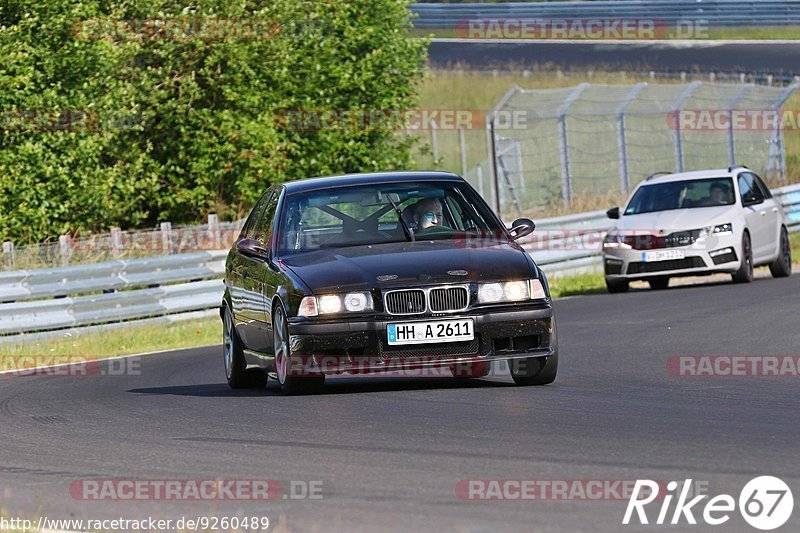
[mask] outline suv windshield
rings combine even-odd
[[[645,185],[639,188],[630,201],[624,213],[625,215],[629,215],[669,210],[727,205],[731,205],[735,203],[733,183],[731,178],[707,178],[694,180],[686,180]]]
[[[408,241],[414,239],[426,240],[463,238],[465,234],[480,232],[482,236],[495,235],[498,239],[505,236],[505,230],[480,197],[466,184],[450,182],[426,182],[422,183],[390,183],[378,185],[341,187],[290,194],[286,197],[280,229],[279,253],[286,254],[325,248]]]

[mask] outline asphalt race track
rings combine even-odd
[[[678,355],[800,354],[800,275],[785,279],[760,279],[748,285],[718,284],[568,298],[557,302],[562,363],[556,384],[539,388],[516,388],[506,375],[465,382],[442,378],[342,378],[329,380],[323,396],[283,397],[273,382],[263,391],[231,391],[224,382],[220,347],[186,350],[138,358],[134,376],[0,376],[0,511],[11,517],[83,518],[206,515],[269,516],[276,531],[373,531],[379,529],[414,531],[695,531],[690,526],[621,526],[626,501],[465,501],[456,496],[457,482],[468,479],[608,480],[700,480],[711,494],[738,494],[745,483],[758,475],[777,475],[795,489],[795,501],[800,497],[800,398],[797,377],[679,377],[667,372],[667,357]],[[83,479],[275,479],[285,488],[290,480],[322,481],[322,499],[251,501],[83,501],[70,495],[71,483]],[[711,531],[753,531],[737,513],[725,526],[699,528]],[[797,510],[782,531],[797,531],[800,515]]]
[[[776,75],[800,75],[800,42],[757,42],[739,43],[727,41],[637,42],[618,43],[596,42],[534,42],[499,40],[489,42],[467,39],[436,39],[429,45],[428,58],[430,64],[438,68],[459,65],[475,69],[500,68],[513,69],[559,67],[565,69],[682,71],[768,73]]]

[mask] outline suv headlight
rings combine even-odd
[[[711,231],[712,236],[716,236],[731,235],[733,232],[733,228],[732,223],[728,222],[730,223],[719,224],[713,227],[712,233]]]
[[[480,284],[478,288],[478,304],[497,303],[516,302],[534,299],[546,299],[547,295],[542,283],[539,279],[529,279],[531,280],[486,283]]]
[[[619,233],[613,232],[609,232],[603,240],[603,248],[619,248],[630,249],[632,248],[629,244],[625,243],[623,236]]]
[[[306,296],[301,300],[298,312],[298,316],[312,317],[322,315],[335,314],[345,312],[359,312],[370,311],[374,309],[371,294],[368,292],[351,292],[343,295],[335,294],[315,296]]]

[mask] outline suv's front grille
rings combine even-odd
[[[689,230],[671,233],[667,235],[652,235],[648,234],[636,235],[625,235],[622,240],[634,249],[641,250],[660,249],[693,245],[700,237],[702,233],[702,229]]]
[[[386,310],[392,314],[420,314],[426,312],[426,300],[424,291],[420,289],[412,289],[408,290],[399,290],[387,292],[385,296],[385,300]]]
[[[467,307],[469,294],[466,287],[450,287],[448,288],[438,288],[432,289],[429,293],[429,307],[432,312],[448,312],[459,311]]]
[[[384,296],[384,304],[387,312],[396,315],[403,315],[422,314],[426,312],[437,313],[443,313],[463,311],[469,306],[469,291],[468,286],[458,286],[446,286],[423,289],[400,289],[387,291]]]

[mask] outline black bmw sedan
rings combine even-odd
[[[532,221],[520,218],[508,229],[475,191],[461,176],[439,172],[389,172],[308,179],[275,185],[262,196],[250,214],[226,261],[225,292],[220,311],[223,323],[225,373],[231,388],[264,387],[269,375],[278,380],[284,393],[304,393],[320,391],[326,375],[368,373],[402,370],[449,369],[454,377],[473,378],[487,376],[492,360],[507,360],[512,378],[519,385],[545,385],[556,379],[558,359],[556,323],[546,278],[516,240],[534,230]]]

